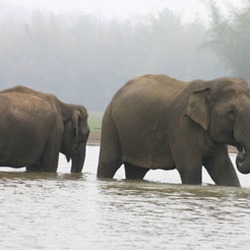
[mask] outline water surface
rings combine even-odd
[[[96,180],[96,170],[99,147],[89,147],[87,149],[87,157],[83,174],[69,174],[70,167],[62,155],[60,162],[58,174],[25,173],[23,169],[15,171],[11,169],[0,168],[0,187],[1,191],[0,200],[0,249],[55,249],[83,249],[94,250],[105,249],[109,250],[148,249],[250,249],[250,176],[239,175],[243,188],[215,187],[205,171],[202,186],[190,186],[180,185],[180,178],[176,171],[151,171],[146,177],[146,181],[123,181],[124,174],[122,169],[117,174],[115,180]]]

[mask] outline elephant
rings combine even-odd
[[[68,162],[72,160],[71,173],[81,173],[85,158],[86,145],[89,133],[89,129],[87,121],[88,116],[86,108],[80,105],[67,104],[61,101],[52,94],[40,92],[24,86],[17,86],[0,91],[0,166],[6,166],[16,168],[26,167],[26,171],[49,172],[56,172],[58,167],[59,152],[65,155]]]
[[[120,166],[124,165],[126,179],[143,179],[145,175],[150,169],[177,170],[180,176],[182,184],[202,185],[202,167],[204,166],[216,185],[240,187],[240,183],[235,169],[228,153],[228,145],[234,145],[239,151],[237,168],[243,173],[247,168],[250,172],[250,134],[249,130],[250,118],[250,101],[248,84],[243,79],[226,77],[209,80],[203,80],[181,81],[166,75],[158,75],[150,74],[133,78],[118,90],[107,107],[103,116],[100,151],[97,172],[97,178],[113,178]]]

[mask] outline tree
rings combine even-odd
[[[233,9],[232,7],[227,16],[223,15],[218,7],[213,3],[211,3],[211,13],[212,19],[210,35],[211,33],[211,40],[209,41],[209,45],[226,64],[231,71],[233,75],[244,78],[250,82],[250,69],[249,71],[250,63],[250,7],[249,3],[245,2],[244,8],[238,9]]]
[[[92,111],[102,111],[118,88],[131,78],[139,75],[155,73],[167,74],[180,79],[189,80],[196,78],[209,79],[224,75],[223,67],[218,67],[219,60],[213,51],[201,47],[207,34],[207,28],[201,23],[183,24],[177,15],[166,8],[158,13],[146,15],[136,19],[121,20],[117,19],[108,19],[92,15],[85,15],[55,14],[48,12],[35,11],[25,19],[20,18],[16,19],[0,19],[0,31],[3,38],[0,42],[0,89],[20,84],[35,88],[42,91],[53,93],[66,102],[72,102],[82,104]]]

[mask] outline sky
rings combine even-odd
[[[155,13],[162,9],[166,7],[167,8],[174,11],[176,13],[185,21],[192,21],[196,18],[203,19],[207,19],[208,17],[206,10],[205,0],[0,0],[0,3],[16,8],[20,7],[31,10],[46,10],[51,11],[55,13],[80,12],[102,16],[108,18],[127,18],[133,15],[143,15],[149,13]],[[233,5],[239,4],[239,1],[231,0],[220,0],[220,4],[224,4],[226,7],[229,3]]]

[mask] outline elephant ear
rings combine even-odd
[[[77,142],[79,131],[79,124],[81,117],[80,119],[81,115],[80,112],[78,110],[74,110],[72,113],[72,121],[73,129],[74,139],[74,143],[73,147],[76,148],[77,146]]]
[[[208,101],[210,94],[211,90],[207,87],[193,92],[190,97],[188,101],[187,111],[187,115],[194,121],[200,125],[206,130],[208,129],[209,121],[209,112]]]

